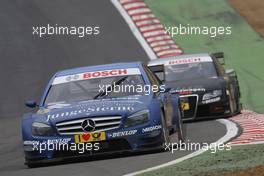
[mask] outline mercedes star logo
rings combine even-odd
[[[91,119],[85,119],[82,123],[81,125],[82,129],[86,132],[91,132],[95,130],[95,122]]]

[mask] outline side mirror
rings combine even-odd
[[[26,101],[25,105],[30,108],[34,108],[38,106],[36,102],[37,101]]]
[[[160,88],[160,92],[165,93],[169,92],[171,89],[171,87],[167,86],[164,84],[163,83],[161,90]]]
[[[217,60],[218,58],[218,60],[221,65],[225,65],[224,52],[220,52],[216,53],[213,53],[212,56],[216,58]]]
[[[164,82],[165,81],[165,77],[164,66],[163,64],[159,65],[155,65],[151,66],[151,65],[148,66],[150,69],[157,77],[161,82]]]
[[[237,78],[237,75],[235,70],[233,69],[229,69],[224,72],[227,74],[231,77]]]

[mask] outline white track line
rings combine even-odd
[[[132,176],[140,174],[147,172],[152,171],[165,167],[173,165],[188,159],[199,155],[205,152],[206,150],[201,149],[201,150],[196,151],[190,154],[172,161],[165,163],[164,164],[149,168],[139,171],[131,173],[124,175],[125,176]],[[227,132],[226,132],[225,136],[224,136],[214,143],[218,144],[222,144],[227,142],[233,138],[237,135],[239,130],[238,129],[237,125],[233,122],[229,120],[223,119],[216,120],[226,126],[226,128]]]
[[[143,48],[147,54],[150,59],[156,59],[157,57],[146,41],[141,34],[130,17],[119,2],[118,0],[110,0],[117,9],[125,20],[126,22],[130,28],[132,32],[139,42],[140,44]]]

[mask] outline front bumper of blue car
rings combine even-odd
[[[103,132],[105,135],[105,139],[101,141],[94,141],[90,142],[76,141],[76,135],[68,135],[42,136],[34,136],[29,133],[27,139],[24,139],[24,150],[26,162],[27,166],[32,163],[43,163],[63,160],[69,158],[75,158],[91,156],[98,155],[105,155],[114,153],[135,152],[158,149],[162,149],[164,140],[163,136],[162,127],[160,124],[155,124],[151,122],[139,125],[133,127],[116,129]],[[86,135],[90,133],[84,134]]]

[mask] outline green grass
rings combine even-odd
[[[261,113],[264,113],[264,93],[262,93],[264,89],[264,42],[260,35],[254,31],[244,19],[239,15],[223,0],[145,0],[154,13],[161,21],[166,26],[178,26],[181,24],[186,26],[190,23],[190,26],[225,26],[223,27],[232,26],[232,34],[213,38],[207,35],[181,35],[173,36],[176,42],[182,49],[183,47],[185,53],[213,52],[224,51],[226,56],[226,68],[234,68],[237,72],[240,83],[242,95],[242,101],[245,108]]]
[[[141,174],[143,176],[201,176],[208,175],[212,176],[216,175],[218,176],[225,172],[229,171],[240,170],[245,170],[252,167],[264,164],[264,144],[260,144],[256,145],[233,146],[231,150],[227,151],[219,151],[214,154],[208,151],[203,154],[177,164],[177,165],[170,166],[154,171]]]

